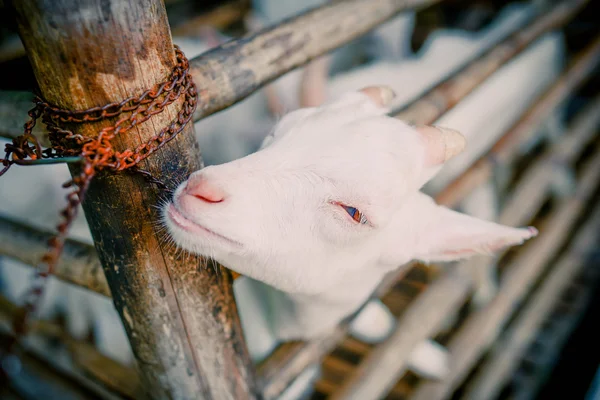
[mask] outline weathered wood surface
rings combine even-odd
[[[496,165],[510,163],[518,153],[518,148],[533,137],[548,117],[579,87],[591,77],[600,62],[600,36],[590,44],[586,49],[576,56],[567,69],[549,89],[535,101],[533,105],[500,139],[489,152],[478,160],[458,178],[436,195],[438,203],[445,205],[455,204],[467,195],[475,188],[492,177]]]
[[[578,217],[592,197],[600,181],[600,152],[596,152],[592,159],[587,163],[577,185],[577,190],[573,195],[559,202],[555,210],[540,228],[540,236],[526,246],[520,256],[507,267],[507,271],[501,282],[500,289],[498,293],[488,306],[481,310],[471,314],[446,346],[451,354],[451,373],[441,382],[426,382],[418,388],[413,397],[414,400],[434,400],[448,398],[468,374],[473,366],[497,337],[502,327],[531,288],[548,263],[555,257],[576,223]]]
[[[242,100],[271,81],[319,56],[328,52],[368,32],[384,21],[405,10],[424,7],[437,3],[442,0],[347,0],[333,2],[320,8],[305,13],[281,24],[227,43],[191,60],[192,74],[200,92],[203,106],[199,106],[193,118],[196,121]],[[13,92],[0,95],[0,107],[7,107],[15,116],[26,116],[31,104],[13,104],[10,96],[24,96]],[[0,136],[10,137],[18,126],[11,123],[9,131],[0,126]],[[19,128],[15,134],[21,133]]]
[[[94,179],[83,206],[117,309],[123,321],[142,374],[144,388],[149,397],[186,399],[195,398],[256,398],[252,370],[243,339],[232,291],[230,273],[220,267],[208,268],[204,259],[191,256],[177,258],[175,248],[164,244],[158,231],[158,208],[162,193],[138,175],[125,174],[101,174]],[[139,1],[62,0],[58,1],[25,0],[12,2],[18,18],[20,34],[27,51],[43,96],[49,102],[67,109],[85,109],[137,95],[167,78],[175,62],[171,38],[163,3],[159,0]],[[162,180],[171,188],[201,166],[199,150],[194,137],[193,126],[189,125],[175,140],[140,165]],[[116,138],[114,142],[118,149],[133,147],[147,140],[176,116],[178,102],[132,131]],[[95,136],[100,128],[111,122],[105,121],[72,128],[85,136]],[[202,78],[195,81],[202,88]]]
[[[334,2],[295,17],[277,26],[268,28],[260,32],[231,41],[192,60],[193,74],[195,82],[206,82],[199,87],[206,106],[198,109],[195,115],[196,120],[223,109],[245,98],[261,87],[282,75],[366,33],[403,10],[422,8],[436,3],[441,0],[346,0]]]
[[[94,247],[76,240],[68,239],[65,244],[62,255],[55,271],[54,276],[59,279],[85,288],[106,296],[111,296],[110,290],[106,281],[99,258]],[[0,255],[10,257],[30,266],[36,265],[48,248],[48,239],[52,237],[54,233],[43,231],[20,223],[5,217],[0,216]]]
[[[527,348],[536,337],[545,319],[549,316],[567,287],[572,283],[578,273],[586,264],[589,254],[596,249],[600,235],[600,207],[597,206],[585,223],[580,229],[566,252],[556,263],[553,270],[525,307],[506,333],[504,333],[498,342],[494,344],[492,352],[477,371],[463,398],[466,400],[495,399],[517,365]]]
[[[199,88],[205,104],[196,111],[194,118],[196,121],[242,100],[264,85],[311,60],[336,48],[373,29],[378,25],[404,10],[425,7],[436,3],[441,0],[347,0],[333,3],[308,12],[283,23],[252,35],[228,42],[191,60],[194,81],[201,84]],[[464,67],[461,72],[429,91],[422,99],[399,111],[398,117],[410,121],[430,123],[452,107],[500,67],[522,51],[534,40],[544,33],[561,26],[571,19],[589,0],[562,1],[547,14],[537,19],[535,23],[512,36],[485,54],[483,58]],[[15,110],[17,115],[27,113],[25,109]]]

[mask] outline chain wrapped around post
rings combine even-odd
[[[2,351],[0,361],[13,349],[18,337],[27,333],[28,320],[38,307],[44,292],[44,284],[55,269],[70,227],[77,214],[77,208],[83,200],[92,178],[100,171],[117,172],[131,170],[141,174],[151,182],[163,187],[165,186],[147,171],[138,168],[137,164],[155,152],[177,136],[191,120],[197,105],[197,92],[190,73],[188,60],[179,48],[175,46],[177,62],[168,80],[137,96],[103,106],[79,111],[64,110],[49,104],[37,96],[34,101],[35,107],[29,111],[30,120],[24,125],[24,134],[14,139],[5,149],[5,158],[0,160],[3,166],[0,176],[7,172],[12,165],[31,165],[58,162],[78,162],[81,166],[81,172],[62,186],[72,189],[66,197],[68,205],[60,212],[63,220],[57,227],[57,234],[48,241],[49,250],[43,257],[37,269],[34,282],[25,296],[24,304],[13,322],[13,338]],[[176,118],[149,140],[133,149],[127,149],[121,152],[115,150],[111,141],[117,136],[148,120],[154,115],[160,113],[169,105],[178,100],[181,96],[185,97]],[[84,124],[121,116],[127,114],[110,126],[101,129],[97,137],[91,138],[76,134],[66,128],[64,124]],[[43,150],[32,132],[36,122],[40,117],[47,128],[52,147]],[[6,378],[5,363],[0,362],[1,371]]]

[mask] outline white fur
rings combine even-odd
[[[491,252],[507,246],[518,244],[535,235],[535,230],[509,228],[480,220],[438,206],[419,190],[435,168],[425,165],[426,143],[417,131],[400,121],[386,116],[387,109],[376,106],[367,96],[353,91],[322,107],[298,110],[287,115],[279,123],[260,151],[229,163],[208,167],[195,173],[176,190],[172,203],[165,206],[165,222],[175,242],[189,251],[211,256],[226,266],[256,281],[255,285],[262,287],[273,336],[280,341],[315,338],[328,333],[345,317],[367,299],[385,274],[413,259],[428,261],[448,261]],[[368,218],[367,224],[356,224],[337,202],[359,208]]]

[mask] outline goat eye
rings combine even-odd
[[[358,223],[362,224],[366,224],[368,222],[365,216],[357,209],[353,207],[342,205],[341,205],[344,210],[352,217],[352,219]]]

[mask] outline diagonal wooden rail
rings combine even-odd
[[[450,341],[447,346],[451,354],[452,367],[449,375],[439,382],[427,382],[420,386],[413,396],[413,400],[435,400],[448,398],[463,380],[488,347],[498,335],[501,328],[534,284],[537,278],[561,248],[556,245],[566,239],[574,227],[578,217],[597,189],[600,181],[600,153],[598,150],[586,165],[574,194],[564,199],[540,229],[541,236],[527,248],[516,261],[511,264],[502,280],[498,294],[487,307],[470,315]]]
[[[509,329],[493,347],[491,354],[477,371],[463,398],[466,400],[495,399],[516,368],[519,360],[528,346],[534,340],[544,321],[550,314],[559,298],[580,270],[584,269],[586,262],[586,257],[597,244],[600,237],[600,207],[597,206],[578,233],[567,251],[559,260],[549,276]]]

